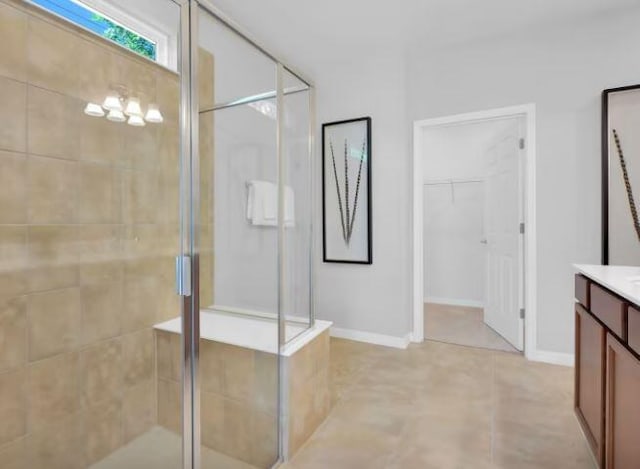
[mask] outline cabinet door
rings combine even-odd
[[[575,410],[588,441],[601,468],[604,461],[604,423],[605,353],[606,330],[580,305],[576,303],[575,344],[576,349],[575,360]]]
[[[606,423],[606,469],[637,469],[640,465],[640,361],[610,334],[607,334],[607,367],[606,380],[607,390]]]

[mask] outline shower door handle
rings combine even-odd
[[[176,291],[179,296],[191,296],[192,291],[191,288],[191,260],[190,256],[183,255],[181,256],[176,256],[175,263],[176,285]]]

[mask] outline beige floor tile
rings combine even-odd
[[[507,351],[516,352],[516,349],[492,329],[484,323],[482,308],[476,308],[425,303],[425,338],[429,340],[440,341],[453,344]]]
[[[333,415],[335,419],[345,423],[354,423],[362,425],[379,432],[391,435],[398,435],[404,428],[414,411],[414,402],[410,400],[385,399],[381,396],[378,398],[364,397],[357,392],[351,394],[336,404],[333,410]]]
[[[175,469],[181,466],[182,450],[182,442],[179,436],[163,428],[154,427],[145,433],[100,461],[90,466],[90,469]],[[256,469],[252,466],[203,446],[202,451],[202,469]]]
[[[565,436],[561,436],[545,432],[544,429],[532,429],[528,431],[512,431],[508,433],[496,432],[494,436],[494,463],[496,468],[503,469],[595,469],[594,463],[589,452],[586,442],[576,427],[574,431]]]
[[[391,350],[332,338],[330,365],[334,406],[328,418],[296,455],[282,468],[289,469],[340,468],[439,469],[513,469],[554,468],[593,469],[591,458],[574,416],[572,407],[573,371],[569,368],[530,362],[518,354],[427,341],[403,351]]]
[[[439,415],[422,416],[413,420],[407,425],[394,454],[389,461],[388,468],[422,468],[445,469],[488,468],[491,466],[491,424],[489,418],[468,417],[462,413],[455,413],[448,415],[443,413]]]
[[[314,469],[337,468],[353,469],[360,468],[374,469],[387,467],[386,464],[398,442],[400,435],[394,435],[376,430],[367,425],[342,421],[336,418],[329,418],[320,428],[303,449],[293,458],[292,462],[296,468]]]
[[[496,390],[496,395],[500,398],[511,396],[546,402],[553,402],[567,406],[573,402],[573,393],[574,379],[573,368],[528,361],[519,355],[498,353],[495,355],[496,365],[496,376],[495,380]]]

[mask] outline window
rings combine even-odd
[[[100,0],[31,0],[31,2],[69,21],[147,58],[166,66],[170,66],[167,49],[169,40],[167,35],[149,25],[118,9],[111,4]]]

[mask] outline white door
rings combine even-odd
[[[523,350],[524,329],[520,311],[523,306],[524,277],[523,270],[523,236],[520,231],[520,224],[523,219],[523,183],[522,170],[524,156],[520,147],[522,131],[521,119],[518,119],[487,151],[489,167],[485,185],[485,228],[487,255],[486,291],[484,317],[484,322],[519,350]]]

